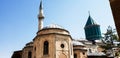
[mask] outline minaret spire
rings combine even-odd
[[[43,18],[44,20],[43,9],[42,0],[40,2],[39,10],[38,19],[39,24],[38,27],[38,31],[42,29],[43,27]]]

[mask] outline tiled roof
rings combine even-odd
[[[85,26],[85,27],[91,25],[97,24],[89,14],[89,16],[87,22]]]

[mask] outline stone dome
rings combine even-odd
[[[30,47],[34,46],[33,45],[33,42],[31,41],[32,42],[28,42],[25,46],[25,48]]]

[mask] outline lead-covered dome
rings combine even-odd
[[[45,27],[42,28],[44,29],[53,28],[57,28],[64,29],[62,26],[55,24],[51,24]]]
[[[69,35],[69,32],[65,29],[59,25],[55,24],[51,24],[45,27],[43,27],[43,29],[37,32],[38,35],[47,34],[53,33],[60,34]]]
[[[84,46],[84,44],[78,41],[74,40],[72,42],[74,46],[79,45],[80,46]]]

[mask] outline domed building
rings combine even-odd
[[[72,55],[73,57],[73,52],[72,54],[73,50],[70,48],[74,48],[73,47],[71,43],[72,39],[68,31],[61,27],[55,24],[52,24],[43,28],[37,32],[37,36],[33,39],[33,58],[63,58],[61,57],[66,58],[73,58]]]
[[[74,58],[87,58],[87,49],[85,48],[86,46],[82,43],[76,40],[73,40],[73,48],[74,54]]]
[[[45,17],[44,18],[43,11],[42,0],[41,0],[39,9],[38,20],[39,24],[38,22],[38,30],[37,34],[33,40],[33,41],[30,42],[26,44],[24,48],[22,50],[16,51],[13,53],[12,58],[88,58],[88,48],[91,48],[86,46],[88,45],[88,46],[92,44],[85,44],[90,42],[88,41],[84,41],[74,40],[71,36],[69,32],[69,31],[62,27],[56,24],[51,24],[47,26],[44,27],[43,25],[43,21]],[[88,28],[90,27],[85,27],[85,29]],[[99,25],[94,25],[97,26]]]

